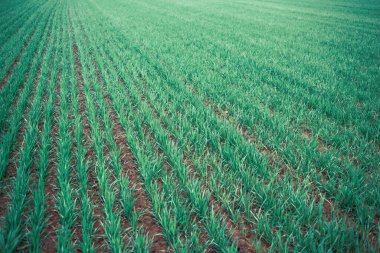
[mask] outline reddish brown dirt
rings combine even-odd
[[[81,67],[79,61],[77,47],[75,40],[74,39],[73,50],[74,57],[75,63],[75,75],[77,83],[77,87],[79,91],[77,99],[78,99],[78,113],[82,119],[82,129],[84,136],[82,135],[84,142],[84,147],[91,149],[90,142],[90,132],[88,131],[85,133],[84,129],[87,124],[87,119],[85,113],[85,102],[83,94],[83,77],[81,71]],[[77,245],[76,251],[80,251],[81,249],[78,244],[83,241],[83,234],[81,221],[77,214],[74,222],[72,230],[73,234],[72,239],[72,245]],[[71,187],[74,189],[78,189],[80,186],[76,173],[77,173],[77,157],[73,156],[71,161],[72,167],[75,169],[71,170],[70,177]],[[78,144],[75,140],[75,122],[70,125],[71,137],[73,141],[71,149],[71,153],[74,154],[78,147]],[[73,107],[71,109],[69,116],[69,121],[73,123],[75,119],[73,109]],[[81,214],[81,204],[75,206],[76,212]],[[72,26],[70,32],[74,35]],[[89,163],[92,164],[93,160]],[[77,194],[76,197],[80,197]],[[71,19],[68,20],[71,22]]]
[[[30,180],[30,188],[28,192],[28,199],[32,199],[32,191],[35,191],[38,186],[37,186],[39,178],[38,179],[38,174],[36,166],[38,166],[38,164],[33,163],[33,165],[31,169]],[[41,134],[44,124],[43,115],[45,114],[45,110],[46,104],[48,98],[48,94],[47,92],[49,88],[47,85],[43,97],[41,111],[41,117],[38,124],[38,136],[41,136]],[[24,213],[28,213],[28,210],[32,210],[34,208],[33,201],[31,201],[29,206],[25,207]],[[48,82],[46,83],[51,83],[52,73],[52,69],[53,68],[49,69],[48,78]],[[21,242],[19,249],[25,247],[26,247],[27,243],[26,238]],[[35,151],[33,161],[38,161],[38,155],[37,151]],[[56,55],[56,51],[54,51],[53,58],[52,56],[51,62],[53,61]],[[49,32],[48,39],[49,42],[51,37],[51,32]],[[54,45],[57,41],[57,37],[55,37],[54,41]],[[28,218],[24,216],[25,220]],[[37,84],[33,84],[34,87]]]
[[[124,132],[124,130],[119,123],[116,123],[113,132],[117,143],[121,150],[122,155],[120,159],[121,161],[124,176],[128,177],[131,184],[135,188],[136,192],[136,200],[135,207],[136,211],[144,211],[151,210],[151,204],[142,186],[137,167],[134,161],[133,155],[129,147],[126,142],[126,138]],[[160,226],[155,222],[155,218],[152,214],[148,213],[144,213],[140,219],[138,225],[139,227],[144,229],[148,236],[153,242],[150,252],[167,252],[167,243],[161,234],[162,234],[162,230]],[[114,114],[113,110],[110,110],[110,116],[113,122],[118,122]]]
[[[19,153],[23,144],[24,137],[26,129],[26,120],[23,120],[21,126],[17,135],[15,144],[13,149],[10,155],[10,162],[7,167],[5,175],[2,182],[4,185],[0,192],[0,217],[3,217],[6,213],[8,203],[10,199],[7,192],[10,192],[11,185],[11,181],[16,177],[17,169],[17,162],[19,158]],[[34,98],[35,89],[39,80],[40,80],[42,69],[42,60],[39,64],[37,73],[35,74],[34,78],[32,94],[28,99],[26,108],[27,108],[24,112],[24,118],[26,118],[29,113],[31,106],[30,106]],[[47,37],[47,43],[49,43],[51,36],[50,32]],[[46,47],[42,53],[42,58],[46,53]],[[30,41],[31,37],[27,40]]]
[[[33,162],[30,169],[30,175],[29,186],[30,186],[27,193],[27,199],[32,199],[33,197],[33,191],[35,191],[37,187],[38,181],[38,174],[36,161],[38,161],[38,151],[34,149],[33,158]],[[23,218],[25,222],[27,221],[29,214],[30,216],[30,211],[34,209],[34,202],[30,201],[26,207],[24,209],[23,214],[24,212]],[[27,248],[27,238],[24,238],[20,243],[17,250],[20,251]],[[38,128],[38,135],[39,137],[43,127],[43,118],[41,117],[39,121]],[[43,103],[41,110],[42,114],[45,112],[44,109],[46,100],[44,98]],[[46,96],[46,92],[45,95],[43,96]]]
[[[237,243],[239,253],[240,252],[256,252],[256,249],[242,233],[229,218],[228,215],[214,197],[212,195],[209,204],[209,208],[213,208],[214,211],[216,216],[220,215],[222,219],[226,222],[228,231],[225,232],[229,233],[232,237],[233,241]]]
[[[251,238],[252,239],[259,240],[261,245],[263,249],[268,249],[271,245],[264,240],[265,239],[261,239],[256,235],[251,232],[255,228],[252,224],[248,224],[244,219],[244,217],[241,217],[238,222],[239,224],[243,224],[243,229],[248,233],[244,236],[242,232],[232,221],[222,207],[215,198],[213,195],[210,200],[209,207],[214,207],[215,215],[221,215],[227,224],[229,231],[233,238],[237,243],[238,248],[239,252],[256,252],[255,247],[249,242]],[[199,176],[196,176],[196,173],[190,161],[186,162],[189,165],[190,175],[199,179]],[[202,187],[204,189],[208,188],[203,184]]]
[[[103,247],[106,245],[105,232],[103,226],[104,222],[103,211],[103,202],[100,196],[99,191],[98,182],[95,173],[94,168],[95,154],[92,149],[86,153],[86,158],[90,163],[90,167],[88,171],[89,198],[93,204],[94,220],[95,220],[94,225],[94,236],[93,240],[94,248],[98,249],[98,252],[106,252],[106,249]],[[88,133],[87,129],[85,132]]]
[[[332,217],[332,211],[331,213],[332,206],[331,202],[330,202],[326,199],[325,198],[323,205],[324,210],[326,217],[328,221],[331,221]]]
[[[117,143],[121,149],[123,159],[122,163],[123,169],[123,174],[127,175],[132,186],[136,191],[136,199],[135,208],[137,212],[151,210],[151,205],[150,201],[147,197],[142,184],[137,167],[134,162],[134,159],[132,153],[126,143],[125,135],[124,134],[125,132],[121,126],[116,119],[115,114],[111,106],[111,103],[108,95],[104,96],[110,112],[111,119],[114,123],[115,126],[114,131],[114,136],[117,136]],[[166,241],[162,235],[162,230],[160,226],[155,222],[155,218],[150,212],[145,212],[139,220],[138,225],[140,228],[144,229],[148,236],[152,241],[152,246],[150,252],[167,252],[168,246]],[[123,80],[119,78],[119,83],[121,87],[125,88],[125,84]]]
[[[42,234],[42,241],[41,245],[44,252],[55,252],[56,248],[57,240],[57,236],[56,231],[58,230],[60,219],[58,212],[55,206],[55,197],[58,191],[56,186],[57,174],[57,170],[56,166],[57,160],[57,155],[58,121],[57,123],[60,100],[59,102],[60,86],[60,73],[58,73],[58,77],[55,94],[56,94],[54,105],[53,119],[52,126],[52,130],[50,134],[50,138],[52,139],[51,150],[49,160],[50,161],[47,169],[47,173],[45,181],[45,190],[44,190],[46,198],[46,217],[48,217],[47,224]]]
[[[332,214],[335,213],[335,214],[338,218],[339,219],[345,218],[346,220],[346,225],[349,226],[355,225],[355,222],[353,216],[348,213],[344,210],[339,207],[334,201],[334,200],[326,196],[323,204],[324,214],[327,220],[330,221],[332,220]],[[314,198],[316,200],[316,204],[318,204],[320,200],[319,193],[320,191],[314,183],[310,184],[311,189],[311,193],[310,193]],[[321,176],[323,180],[328,181],[329,179],[327,174],[323,172],[322,171]],[[316,174],[318,174],[320,170],[316,169]]]
[[[371,243],[374,248],[379,249],[380,249],[380,246],[378,240],[377,241],[379,234],[378,225],[380,218],[380,213],[378,213],[375,217],[373,222],[374,228],[370,231],[369,236],[370,243]]]
[[[155,107],[153,105],[150,101],[146,99],[144,95],[141,95],[141,100],[145,102],[150,108],[155,117],[155,118],[160,119],[159,114]],[[204,227],[200,230],[199,239],[199,244],[204,245],[209,239],[208,234],[204,231]],[[186,156],[184,153],[183,162],[183,163],[188,165],[190,171],[194,176],[198,181],[200,179],[198,175],[195,171],[193,167],[191,165],[191,161],[186,160]],[[162,150],[160,148],[159,151],[159,155],[165,160],[164,165],[164,166],[166,170],[169,175],[172,173],[170,164],[169,163],[165,157]],[[192,215],[191,213],[191,220],[196,224],[200,224],[200,225],[198,226],[203,227],[201,224],[201,220],[193,213]],[[169,137],[173,144],[177,143],[176,142],[175,136],[171,133]],[[159,119],[160,122],[159,123],[163,129],[167,129],[165,123],[160,120]],[[162,182],[160,179],[158,183],[159,185],[159,189],[162,189]],[[210,248],[207,252],[216,252],[215,250]],[[187,198],[186,194],[183,193],[183,198]],[[175,177],[176,182],[176,184],[178,180]],[[142,91],[140,89],[140,95]],[[148,131],[145,128],[144,131]],[[144,85],[146,84],[144,81]],[[139,80],[142,81],[142,79]]]
[[[71,170],[70,175],[70,182],[72,189],[79,189],[80,187],[77,176],[77,157],[75,153],[77,149],[77,144],[75,140],[75,128],[74,124],[71,124],[70,128],[72,141],[73,140],[71,148],[71,154],[73,154],[71,161],[71,165],[73,169]],[[72,241],[72,245],[76,245],[78,240],[80,242],[84,241],[83,240],[82,235],[82,227],[80,223],[80,216],[76,215],[72,230],[73,232]],[[75,211],[77,214],[81,213],[81,206],[78,202],[80,202],[79,200],[76,205],[75,206]],[[70,122],[74,122],[73,106],[71,112],[70,110],[69,120]],[[75,198],[79,197],[76,191],[75,192]]]
[[[256,251],[254,247],[248,242],[247,238],[244,238],[241,231],[237,229],[236,228],[233,223],[228,217],[228,216],[221,207],[216,201],[212,200],[211,202],[210,200],[210,205],[215,207],[214,208],[217,214],[221,214],[223,218],[227,220],[228,229],[230,230],[234,240],[238,242],[238,247],[240,252],[254,252]],[[263,241],[262,245],[266,245],[265,241],[264,243]],[[120,80],[121,84],[123,81],[121,78]],[[171,138],[172,140],[172,135]]]
[[[17,165],[19,157],[19,153],[22,145],[23,145],[23,139],[26,129],[26,121],[24,120],[21,125],[19,132],[16,138],[16,141],[14,145],[14,149],[12,151],[10,155],[10,161],[7,167],[6,172],[2,181],[2,185],[3,187],[0,192],[0,217],[1,217],[5,216],[7,208],[8,203],[10,199],[8,193],[11,192],[12,183],[17,174]],[[30,105],[32,98],[32,97],[31,97],[28,102]],[[29,114],[25,111],[25,115]]]
[[[122,166],[123,171],[125,171],[125,166],[130,163],[133,163],[133,160],[126,160],[127,157],[124,154],[129,151],[129,154],[132,155],[129,149],[125,143],[125,136],[123,136],[123,130],[117,120],[112,109],[111,108],[111,104],[109,96],[104,90],[104,81],[101,75],[97,64],[92,53],[91,53],[92,63],[96,71],[96,74],[98,81],[102,86],[102,90],[103,98],[106,103],[107,108],[108,112],[112,125],[112,130],[113,138],[115,142],[120,149],[122,153],[121,152],[120,162]],[[121,231],[128,231],[130,228],[127,217],[124,215],[122,215],[120,221]],[[115,187],[114,192],[118,193],[119,192],[115,183],[113,183],[117,181],[116,178],[115,173],[111,168],[109,171],[109,183]],[[108,146],[104,145],[104,153],[105,157],[110,157],[110,152],[109,154]],[[115,202],[114,211],[123,208],[119,204],[119,202]],[[128,233],[123,233],[122,237],[129,240]],[[121,197],[116,196],[116,200]],[[128,157],[133,159],[133,156]],[[123,174],[119,176],[124,176]]]
[[[319,136],[317,140],[318,142],[318,150],[321,152],[323,152],[325,148],[326,145],[325,145],[323,140],[322,140]]]
[[[16,176],[17,163],[19,158],[19,153],[23,144],[24,136],[26,129],[26,120],[22,120],[20,128],[16,138],[15,144],[13,144],[14,147],[10,154],[9,164],[8,165],[2,183],[4,187],[0,190],[0,215],[5,215],[6,208],[9,199],[7,193],[10,192],[11,182]],[[29,109],[31,104],[34,97],[32,91],[32,95],[29,98],[27,104]],[[26,119],[29,112],[28,109],[24,113],[23,119]]]
[[[126,142],[126,137],[125,132],[115,115],[109,95],[107,93],[104,97],[111,120],[114,126],[113,130],[113,134],[116,143],[121,150],[121,156],[120,158],[123,171],[123,176],[128,176],[129,180],[134,187],[137,193],[135,207],[136,211],[146,211],[151,209],[151,205],[142,186],[137,167],[134,161],[133,155],[129,147]],[[140,219],[138,225],[139,227],[144,229],[148,236],[153,242],[150,252],[167,252],[168,245],[162,235],[162,229],[154,220],[154,216],[149,213],[144,213]],[[92,61],[96,70],[98,80],[102,85],[104,91],[104,81],[101,77],[99,69],[95,61]],[[122,224],[122,227],[127,228],[129,224]]]
[[[212,197],[209,204],[209,208],[214,207],[215,215],[221,215],[226,222],[230,231],[225,231],[231,234],[233,238],[237,243],[239,252],[256,252],[255,247],[249,243],[249,238],[257,237],[253,235],[250,231],[252,230],[252,225],[251,227],[247,224],[245,224],[245,229],[250,232],[244,237],[243,234],[234,224],[229,218],[227,213],[223,209],[213,196]],[[200,178],[193,167],[191,161],[186,159],[186,155],[184,153],[183,162],[189,166],[190,176],[200,181]],[[155,114],[156,118],[159,118],[158,114],[156,110],[151,103],[150,104],[147,99],[147,103],[151,109],[151,111]],[[200,237],[200,241],[205,241],[209,239],[206,233],[202,233]],[[262,239],[261,244],[264,248],[268,248],[270,245]],[[175,137],[171,133],[170,137],[171,141],[175,144]],[[169,165],[166,164],[166,168],[168,173],[172,173]],[[161,127],[165,128],[165,127],[162,121],[160,121]],[[206,186],[202,183],[202,187],[205,191]],[[239,221],[239,223],[243,223],[242,217]],[[196,220],[199,220],[195,217],[192,217]]]
[[[233,238],[237,243],[238,248],[239,252],[256,252],[255,248],[249,243],[249,239],[244,237],[242,233],[233,223],[229,218],[227,213],[223,209],[213,196],[212,196],[210,200],[209,207],[214,209],[216,215],[221,215],[226,222],[230,231],[225,231],[231,234]],[[185,164],[189,165],[190,177],[200,180],[199,176],[196,172],[189,160],[186,161],[186,155],[184,154],[183,160]],[[208,236],[204,233],[200,236],[200,241],[206,241]],[[165,163],[166,170],[170,173],[172,173],[169,164]],[[171,140],[175,145],[175,139],[174,135],[170,135]],[[203,191],[207,188],[203,183],[202,185]],[[160,120],[160,125],[164,128],[163,124]],[[154,108],[153,113],[156,113],[156,110]],[[150,104],[151,110],[153,106]],[[159,115],[154,115],[157,117]],[[159,152],[162,153],[162,150]]]
[[[11,162],[8,169],[7,170],[7,174],[8,172],[13,176],[11,177],[15,176],[16,170],[16,162],[18,159],[18,153],[21,148],[22,144],[23,145],[22,141],[22,137],[24,136],[26,129],[26,121],[22,121],[22,125],[17,137],[15,150],[11,153]],[[28,116],[28,111],[30,110],[32,101],[34,98],[35,89],[41,77],[42,69],[42,61],[41,61],[38,66],[38,70],[34,78],[32,94],[28,100],[28,106],[25,108],[29,108],[24,112],[25,118],[27,114]],[[36,182],[37,178],[35,169],[35,165],[34,164],[30,170],[30,179],[32,184]],[[49,32],[46,42],[49,43],[51,38],[51,32]],[[42,57],[43,59],[46,54],[46,47],[45,47],[42,53]],[[20,246],[18,247],[23,248],[25,243],[26,242],[22,242]],[[31,193],[29,190],[27,194],[28,194],[29,198],[31,197]],[[36,154],[34,153],[33,157],[36,158]],[[30,210],[29,206],[26,210]],[[29,41],[31,37],[27,40]]]
[[[209,207],[214,209],[216,215],[221,215],[223,220],[227,223],[228,229],[227,233],[231,234],[234,240],[234,241],[238,243],[238,248],[239,252],[255,252],[255,248],[248,242],[248,233],[245,239],[242,233],[233,223],[229,218],[227,214],[213,196],[212,196],[209,203]],[[190,176],[200,181],[200,178],[193,167],[191,161],[186,158],[186,154],[184,153],[183,162],[189,166]],[[200,237],[200,242],[208,240],[208,234],[202,233]],[[202,189],[205,190],[206,186],[202,183]],[[171,136],[172,141],[175,143],[174,136]],[[209,249],[208,252],[213,252],[213,249]],[[198,220],[195,216],[192,218]],[[263,241],[262,245],[266,245]]]
[[[22,144],[22,140],[23,140],[22,136],[25,131],[25,124],[22,124],[20,134],[17,136],[16,145],[15,149],[11,152],[10,157],[10,162],[7,169],[2,181],[2,187],[3,187],[0,192],[0,217],[4,217],[6,213],[7,209],[8,203],[10,200],[8,193],[11,192],[12,184],[13,181],[16,176],[17,160],[18,162],[19,156],[19,151]]]
[[[330,145],[326,145],[325,141],[320,137],[318,135],[317,139],[318,147],[318,151],[320,152],[324,152],[326,148],[329,150],[331,148]],[[302,137],[309,141],[312,139],[312,134],[311,130],[307,128],[303,128],[302,130],[301,128],[302,136]]]
[[[311,140],[312,135],[311,130],[306,128],[307,129],[303,129],[303,137],[307,139],[307,140]]]
[[[79,98],[79,112],[82,117],[83,137],[85,146],[87,151],[85,157],[86,160],[89,161],[90,165],[88,173],[89,197],[94,206],[93,210],[95,222],[94,223],[94,239],[93,237],[94,248],[98,250],[98,252],[103,252],[106,250],[103,248],[106,244],[105,235],[104,227],[103,229],[104,219],[102,209],[103,209],[102,204],[103,202],[100,196],[99,191],[98,182],[95,173],[94,166],[96,158],[94,151],[91,146],[91,127],[89,124],[88,119],[86,115],[86,110],[84,92],[84,81],[82,73],[82,67],[79,58],[78,49],[73,29],[71,26],[71,32],[73,36],[73,49],[75,61],[76,80],[77,80],[79,92],[78,94]]]

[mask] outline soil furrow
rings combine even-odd
[[[123,133],[119,130],[122,130],[121,126],[118,122],[111,108],[111,104],[109,96],[104,89],[105,86],[103,78],[102,78],[97,64],[95,60],[92,52],[90,52],[93,66],[95,69],[98,82],[101,84],[101,89],[109,117],[111,121],[111,129],[114,141],[120,151],[121,151],[120,162],[123,171],[125,171],[126,167],[129,163],[133,163],[133,160],[126,160],[125,158],[134,158],[123,153],[131,150],[125,149],[121,146],[124,142],[120,139],[124,137],[125,142],[125,136],[119,136]],[[121,198],[120,194],[121,186],[117,187],[117,184],[122,184],[122,177],[118,181],[116,177],[116,173],[114,170],[110,170],[109,175],[109,182],[114,188],[114,192],[117,193],[115,197],[117,199]],[[125,231],[122,235],[123,238],[129,240],[128,234],[126,232],[132,227],[127,223],[132,221],[127,219],[132,217],[125,217],[125,215],[121,215],[120,220],[120,224],[122,232]],[[111,159],[109,150],[107,145],[104,145],[104,153],[105,157]],[[114,207],[115,211],[120,210],[121,206],[119,201],[116,201]],[[102,132],[105,126],[102,122],[101,127]],[[124,173],[120,173],[122,174],[117,176],[125,177]],[[104,138],[104,142],[107,142],[106,138]],[[84,32],[85,37],[88,38]]]
[[[254,229],[251,225],[249,225],[245,222],[243,217],[239,219],[239,224],[244,224],[244,229],[249,232],[245,237],[242,232],[232,221],[214,196],[212,195],[210,200],[209,207],[214,209],[216,215],[221,214],[224,220],[227,224],[231,234],[235,242],[237,242],[238,248],[240,252],[251,252],[255,251],[255,247],[250,243],[250,238],[258,239],[257,235],[253,235],[251,231]],[[158,112],[149,99],[145,99],[141,94],[141,100],[147,104],[154,115],[159,121],[160,126],[167,131],[171,140],[174,146],[176,144],[176,139],[175,135],[168,130],[166,124],[161,120]],[[201,182],[202,190],[207,192],[209,191],[206,185],[201,178],[197,173],[190,161],[186,159],[186,154],[184,153],[183,163],[189,165],[189,176]],[[269,244],[262,239],[259,239],[261,244],[264,248],[268,248]],[[169,169],[167,164],[166,168],[170,174],[171,169]]]
[[[255,248],[251,244],[248,239],[244,237],[242,233],[233,223],[221,206],[216,200],[212,195],[209,204],[209,208],[212,208],[217,216],[221,215],[223,219],[227,224],[229,231],[225,231],[232,236],[233,240],[237,243],[238,248],[240,252],[254,252]],[[170,175],[171,173],[171,169],[169,163],[165,157],[162,150],[160,150],[160,155],[166,160],[164,166]],[[190,167],[189,174],[189,178],[195,178],[199,181],[199,176],[196,175],[194,168]],[[174,146],[175,144],[175,139],[174,135],[170,134],[169,136]],[[205,191],[206,187],[202,181],[201,184],[202,190]],[[167,129],[163,126],[162,120],[158,123],[165,129]],[[152,110],[153,115],[155,112],[155,110]],[[121,79],[122,83],[125,81]],[[143,99],[143,101],[145,100],[147,99]],[[158,119],[157,115],[155,115]]]
[[[52,130],[50,134],[50,137],[52,141],[48,167],[47,172],[45,188],[46,206],[46,210],[47,224],[43,232],[41,237],[42,241],[41,245],[44,252],[55,252],[56,248],[57,240],[57,236],[56,231],[58,230],[60,219],[58,212],[56,208],[56,201],[55,197],[58,192],[57,183],[57,157],[58,135],[59,131],[58,123],[60,100],[59,94],[61,93],[60,80],[60,71],[59,69],[57,76],[58,77],[55,92],[56,95],[54,103],[54,108],[52,126]]]
[[[84,145],[87,151],[85,157],[89,164],[88,174],[89,196],[94,208],[93,207],[95,221],[94,224],[94,248],[102,253],[106,249],[102,248],[106,245],[105,232],[103,226],[104,222],[102,202],[103,202],[100,196],[98,182],[96,177],[94,168],[96,160],[96,156],[91,144],[91,126],[89,125],[88,118],[86,113],[86,109],[84,91],[84,81],[82,73],[82,67],[79,59],[78,48],[75,38],[75,34],[71,26],[71,33],[73,37],[73,50],[75,62],[75,73],[78,86],[79,108],[79,114],[81,115],[82,119],[83,135]]]
[[[28,99],[26,108],[27,108],[24,112],[24,116],[22,121],[21,126],[17,134],[16,141],[13,145],[13,149],[10,154],[9,164],[6,169],[5,175],[1,183],[0,196],[0,217],[4,216],[6,211],[6,207],[9,200],[9,196],[8,196],[7,192],[10,192],[11,183],[12,179],[16,176],[17,164],[19,156],[19,153],[23,145],[27,124],[27,117],[30,111],[32,102],[35,98],[34,99],[34,94],[38,83],[41,77],[43,60],[42,60],[41,60],[38,67],[38,70],[35,75],[32,86],[32,95]],[[46,43],[49,44],[51,37],[51,30],[48,35]],[[43,59],[46,53],[47,46],[45,47],[42,53],[42,59]]]
[[[38,153],[39,149],[37,148],[39,144],[40,143],[37,143],[33,155],[33,162],[31,166],[29,179],[30,177],[29,183],[30,187],[29,187],[27,195],[27,199],[32,199],[33,197],[32,193],[35,191],[38,186],[38,166]],[[30,213],[31,212],[29,211],[34,209],[34,203],[35,202],[31,201],[26,206],[24,210],[24,220],[27,220]],[[48,91],[46,89],[43,96],[43,99],[41,109],[41,115],[45,114],[46,113],[45,109],[47,100]],[[38,124],[38,135],[41,136],[42,131],[44,123],[43,117],[41,117]],[[21,250],[27,247],[27,238],[23,238],[25,240],[21,241],[19,248],[18,246],[18,250]],[[49,79],[48,77],[47,83],[51,83],[51,77],[52,69],[50,69],[48,75]],[[55,56],[55,54],[52,59],[53,62]],[[49,87],[45,88],[49,90]],[[56,38],[55,41],[56,43]]]
[[[116,143],[121,151],[120,161],[122,166],[122,177],[128,177],[132,187],[136,190],[136,200],[135,207],[136,211],[145,211],[139,221],[138,226],[144,229],[148,236],[153,242],[151,249],[151,252],[167,252],[167,244],[162,235],[162,228],[155,222],[154,217],[151,213],[146,211],[151,210],[151,204],[142,186],[143,185],[139,176],[138,170],[129,146],[127,145],[125,133],[115,114],[109,95],[105,95],[104,99],[106,103],[110,118],[114,126],[113,131]],[[94,62],[99,82],[101,83],[104,90],[104,81],[101,77],[98,67],[95,62]]]

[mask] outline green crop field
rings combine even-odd
[[[270,0],[0,0],[0,253],[19,252],[276,252],[380,252],[380,0]]]

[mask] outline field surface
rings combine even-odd
[[[184,0],[0,0],[0,252],[306,252],[380,252],[380,247],[380,2],[353,0],[316,1]]]

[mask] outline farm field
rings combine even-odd
[[[106,0],[0,0],[0,252],[306,252],[380,252],[380,1],[347,1],[243,0]]]

